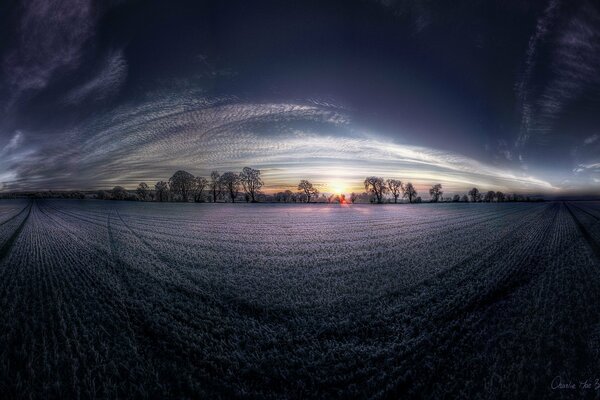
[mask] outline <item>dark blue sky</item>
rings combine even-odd
[[[359,188],[362,177],[373,174],[410,180],[422,187],[440,181],[450,193],[472,187],[532,193],[598,193],[600,184],[600,9],[594,1],[559,2],[488,1],[484,2],[378,1],[142,1],[37,0],[1,3],[0,45],[0,190],[35,189],[94,189],[168,178],[177,168],[207,176],[211,169],[239,169],[247,165],[262,169],[269,189],[292,186],[301,178],[311,178],[325,191],[334,186],[351,190]]]

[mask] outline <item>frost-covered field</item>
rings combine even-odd
[[[585,394],[583,389],[551,390],[552,380],[560,376],[563,383],[600,377],[600,203],[361,205],[343,207],[331,205],[162,204],[90,201],[39,201],[31,203],[24,201],[0,201],[0,391],[5,397],[101,397],[204,398],[245,396],[281,398],[332,397],[404,398],[408,397],[449,398],[539,398]]]

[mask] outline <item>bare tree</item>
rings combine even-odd
[[[274,195],[277,202],[288,202],[288,199],[292,193],[291,191],[287,190],[283,192],[279,192]]]
[[[168,201],[168,197],[169,189],[168,183],[164,181],[160,181],[155,184],[156,197],[159,202],[161,202]]]
[[[175,194],[181,196],[183,202],[188,202],[190,196],[194,191],[196,183],[195,177],[191,174],[182,170],[178,170],[169,180],[169,186],[171,191]]]
[[[497,192],[496,193],[496,198],[497,202],[504,202],[505,200],[505,196],[503,192],[499,191]]]
[[[308,197],[307,196],[304,192],[300,192],[300,191],[295,194],[295,197],[298,202],[307,202]]]
[[[460,200],[460,195],[456,194],[455,194],[452,199],[452,202],[459,202]]]
[[[474,187],[468,193],[471,199],[471,202],[477,202],[481,199],[481,195],[478,189]]]
[[[442,186],[441,184],[436,184],[435,183],[429,191],[429,192],[431,196],[431,201],[434,202],[438,202],[441,196],[443,195]]]
[[[417,192],[412,183],[408,182],[405,186],[403,196],[404,197],[408,198],[409,202],[409,203],[413,203],[416,199],[418,193]]]
[[[120,186],[115,186],[112,190],[112,198],[116,200],[124,200],[128,197],[128,193],[126,189]]]
[[[397,203],[398,198],[402,193],[404,189],[403,184],[400,180],[394,179],[388,179],[386,183],[387,183],[387,187],[394,198],[394,203]]]
[[[260,170],[254,169],[248,167],[244,167],[239,177],[244,190],[247,195],[253,203],[256,202],[256,196],[263,185],[263,182],[260,176],[261,174]]]
[[[226,172],[220,177],[220,181],[222,185],[229,193],[232,203],[234,203],[239,193],[240,184],[240,180],[239,175],[233,172]]]
[[[493,191],[489,191],[485,194],[484,199],[484,201],[487,202],[492,202],[494,200],[495,196],[495,192]]]
[[[383,201],[383,195],[387,192],[387,188],[383,179],[384,178],[372,176],[365,178],[364,183],[365,190],[366,190],[374,195],[378,204],[381,204]]]
[[[204,191],[208,184],[208,180],[206,178],[202,177],[196,177],[195,181],[194,194],[194,201],[197,202],[202,202],[203,200],[203,195]]]
[[[283,192],[284,194],[284,202],[292,202],[294,198],[294,193],[290,190],[288,189]]]
[[[148,185],[144,182],[141,182],[138,186],[136,190],[137,195],[138,195],[141,200],[146,200],[147,197],[149,193],[149,189]]]
[[[357,194],[354,192],[353,191],[350,195],[350,200],[352,204],[354,204],[358,198],[358,194]]]
[[[298,190],[302,191],[306,196],[307,202],[308,204],[310,201],[312,196],[313,197],[317,197],[319,193],[319,191],[314,187],[312,183],[307,180],[301,180],[298,186]]]
[[[465,194],[464,194],[461,199],[462,202],[469,202],[469,199],[467,195]]]
[[[96,196],[98,199],[105,200],[109,200],[112,198],[112,194],[110,192],[99,190]]]
[[[210,189],[212,192],[213,203],[216,203],[217,199],[217,196],[219,196],[222,190],[220,175],[217,171],[212,171],[210,177],[211,177],[210,184]]]

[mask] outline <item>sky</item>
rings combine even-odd
[[[435,2],[427,0],[253,1],[32,0],[8,1],[0,3],[0,191],[108,189],[118,184],[133,189],[142,180],[152,185],[182,168],[197,176],[208,176],[212,170],[236,171],[248,166],[262,170],[266,193],[295,187],[300,179],[309,179],[325,192],[338,188],[348,191],[360,190],[365,177],[373,175],[413,182],[421,192],[434,183],[442,183],[446,193],[462,193],[475,186],[485,190],[551,195],[600,194],[600,5],[592,1],[469,1]]]

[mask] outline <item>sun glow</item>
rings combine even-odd
[[[333,181],[328,186],[329,191],[333,194],[338,195],[345,194],[347,191],[347,185],[339,181]]]

